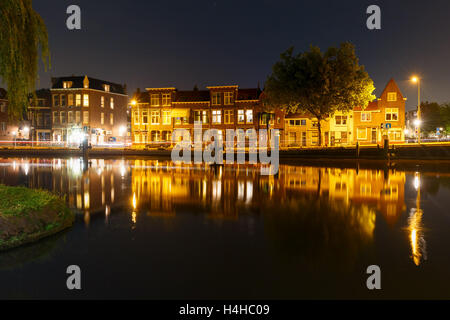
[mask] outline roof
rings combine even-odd
[[[206,101],[210,101],[210,91],[208,90],[192,90],[190,91],[177,91],[176,94],[175,102],[193,102]]]
[[[248,89],[239,89],[238,92],[237,100],[258,100],[260,96],[261,92],[261,90],[257,88],[250,88]]]
[[[379,110],[378,101],[379,100],[375,100],[375,101],[370,102],[366,108],[359,107],[355,107],[354,110],[355,111],[374,111]]]
[[[150,96],[148,92],[136,92],[133,97],[133,99],[137,101],[137,103],[150,103]]]
[[[88,77],[89,83],[89,88],[92,89],[104,91],[103,85],[106,84],[110,86],[110,92],[120,94],[126,94],[124,85],[122,85],[94,78]],[[72,88],[83,88],[83,82],[86,76],[69,76],[71,77],[66,77],[52,78],[52,89],[63,89],[63,82],[69,81],[73,82]]]
[[[50,101],[51,101],[51,93],[49,89],[41,89],[36,91],[36,95],[38,99],[46,99]]]

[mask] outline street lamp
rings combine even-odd
[[[420,128],[421,118],[421,112],[420,103],[421,105],[420,96],[420,78],[416,76],[413,76],[411,79],[412,82],[418,84],[418,105],[417,116],[417,120],[419,125],[417,126],[418,138],[418,144],[422,143],[421,142],[421,132]]]

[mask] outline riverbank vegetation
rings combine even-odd
[[[0,250],[6,250],[24,244],[32,242],[56,233],[71,226],[74,221],[74,214],[66,205],[64,200],[56,195],[44,190],[35,190],[22,187],[12,187],[0,185]]]

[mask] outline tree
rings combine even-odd
[[[317,47],[311,46],[310,51],[294,55],[294,47],[281,54],[281,60],[274,65],[272,73],[266,81],[264,93],[264,105],[268,108],[280,108],[290,112],[307,112],[318,119],[319,145],[322,145],[321,122],[331,116],[337,111],[348,111],[357,106],[365,107],[376,97],[372,94],[375,89],[373,82],[365,70],[364,66],[360,66],[354,47],[351,43],[343,43],[339,48],[331,47],[324,53]]]
[[[442,120],[442,121],[444,125],[442,126],[444,127],[447,134],[450,133],[450,103],[446,103],[442,105],[441,106],[440,112]]]
[[[428,133],[432,132],[436,132],[436,129],[444,126],[443,118],[441,116],[441,107],[438,103],[434,102],[421,102],[421,113],[422,127],[422,131]]]
[[[49,64],[48,36],[46,27],[40,15],[33,10],[32,5],[32,0],[0,0],[0,77],[7,86],[9,105],[9,114],[12,119],[21,120],[25,110],[29,103],[28,94],[35,91],[36,81],[38,77],[38,65],[40,53],[46,69]]]

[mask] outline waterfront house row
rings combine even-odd
[[[176,129],[187,129],[193,138],[194,122],[201,122],[203,130],[210,129],[217,130],[219,137],[225,137],[227,129],[259,130],[266,129],[270,132],[274,129],[279,130],[280,143],[281,147],[311,147],[318,146],[319,140],[318,124],[317,119],[305,113],[290,114],[280,110],[269,111],[264,109],[262,105],[263,93],[259,88],[243,89],[236,85],[227,86],[211,86],[204,90],[180,91],[173,87],[167,88],[147,88],[146,92],[138,93],[133,97],[131,117],[132,141],[135,146],[149,146],[163,144],[171,145],[172,132]],[[356,108],[346,113],[339,112],[322,122],[322,140],[326,146],[344,146],[358,144],[382,144],[384,138],[388,137],[391,143],[404,143],[405,113],[405,99],[393,79],[388,82],[379,99],[370,103],[366,108]]]

